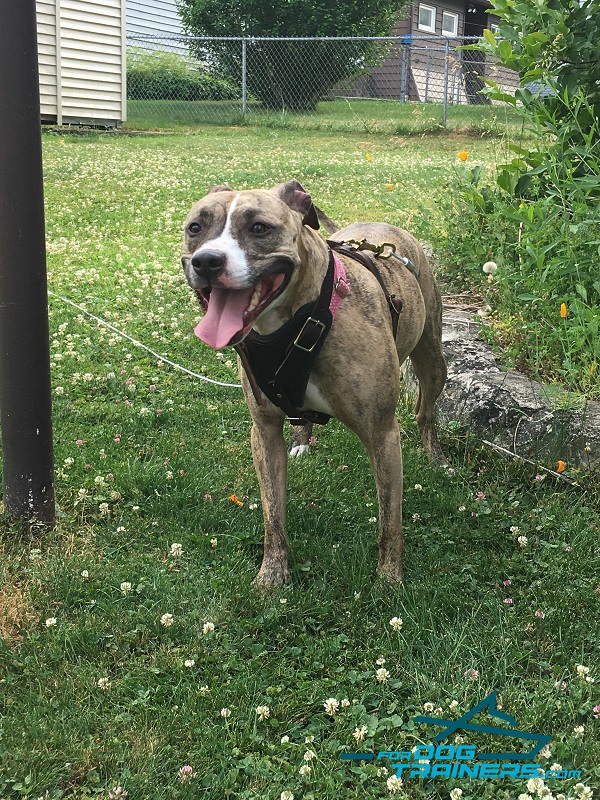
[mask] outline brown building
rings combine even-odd
[[[384,61],[353,84],[351,92],[355,96],[427,102],[486,104],[491,101],[479,92],[485,85],[483,78],[491,78],[508,89],[516,87],[515,74],[500,69],[481,52],[456,49],[481,37],[484,29],[497,30],[498,18],[489,13],[490,5],[486,0],[479,2],[467,0],[427,0],[410,4],[407,17],[395,27],[391,35],[402,37],[399,41],[393,43]]]

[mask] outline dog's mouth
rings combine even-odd
[[[291,270],[276,272],[262,278],[259,283],[246,289],[236,290],[209,286],[201,289],[197,289],[196,293],[204,311],[204,316],[195,329],[195,335],[212,348],[216,350],[239,343],[246,336],[261,313],[283,292],[291,276]]]

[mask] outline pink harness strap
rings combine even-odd
[[[332,293],[329,307],[332,314],[334,320],[343,300],[350,293],[350,286],[347,281],[344,266],[336,253],[332,251],[334,266],[334,287]]]

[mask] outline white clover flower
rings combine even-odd
[[[105,502],[99,504],[99,509],[101,516],[108,516],[110,511],[109,504]]]
[[[581,725],[577,725],[573,730],[573,734],[574,733],[576,738],[583,738],[583,736],[585,732],[585,726]]]
[[[315,740],[315,736],[313,735],[309,735],[305,737],[304,743],[307,744],[312,744]]]
[[[423,707],[425,711],[429,712],[433,712],[434,708],[434,704],[430,702],[426,702]]]
[[[378,683],[386,683],[391,675],[388,670],[382,667],[376,671],[375,675]]]
[[[169,613],[166,613],[161,616],[160,621],[161,625],[166,628],[170,627],[173,625],[174,621],[173,615]]]
[[[294,800],[294,795],[291,791],[285,790],[286,791],[282,791],[280,796],[280,800]]]
[[[529,779],[526,784],[528,792],[533,795],[537,794],[539,796],[541,795],[541,791],[544,789],[545,785],[543,779],[538,777]]]
[[[64,394],[64,387],[60,386],[57,386],[55,389],[55,394],[59,396],[65,395]]]
[[[290,739],[291,738],[287,735],[283,735],[280,740],[281,744],[285,744],[289,743]]]
[[[182,544],[176,542],[171,544],[170,549],[170,556],[176,558],[181,558],[183,550],[182,548]]]
[[[376,661],[376,663],[378,666],[382,666],[386,663],[386,659],[382,656],[380,656]]]
[[[305,752],[303,757],[306,762],[310,761],[316,757],[316,753],[312,750],[311,751],[310,749]]]
[[[111,683],[108,677],[100,677],[97,681],[97,687],[105,690],[109,688],[110,688]]]
[[[184,661],[184,665],[186,668],[190,668],[194,666],[195,664],[195,660],[193,659],[188,659]]]
[[[395,775],[392,775],[387,779],[386,784],[389,792],[393,794],[398,793],[401,791],[402,784],[402,780]]]
[[[423,488],[421,484],[418,483],[414,485],[414,489],[417,491],[421,491]]]
[[[229,708],[225,707],[223,708],[222,708],[220,713],[223,718],[229,718],[231,714],[231,710]]]
[[[85,579],[89,578],[89,571],[84,569],[84,570],[81,571],[81,577],[83,577]]]
[[[213,632],[215,629],[215,624],[212,622],[205,622],[203,626],[203,634],[206,635],[209,633]]]
[[[533,800],[533,798],[530,794],[524,793],[523,793],[518,796],[517,800]]]
[[[520,547],[524,549],[527,547],[528,543],[528,539],[526,536],[522,535],[517,538],[517,541]]]
[[[106,483],[104,476],[100,475],[99,475],[95,477],[94,482],[97,486],[102,486]]]
[[[455,710],[457,707],[458,709],[459,704],[457,700],[452,700],[449,704],[450,711],[451,710]]]
[[[216,537],[212,537],[210,541],[211,547],[214,549],[216,549],[218,542],[217,538]]]
[[[51,627],[56,626],[58,620],[54,617],[50,617],[46,619],[45,624],[47,628]]]
[[[348,698],[344,698],[341,702],[341,706],[342,708],[346,708],[350,706],[351,704]]]
[[[377,517],[370,517],[368,521],[371,523],[376,523],[377,521]]]
[[[550,749],[548,745],[546,745],[539,751],[539,756],[543,758],[550,758],[551,754],[551,753]]]
[[[328,698],[323,704],[324,707],[327,714],[334,716],[339,709],[339,701],[334,698]]]
[[[299,774],[303,777],[309,777],[311,772],[311,767],[307,764],[303,764],[299,769]]]
[[[366,725],[362,725],[359,729],[358,726],[354,731],[352,735],[356,742],[362,742],[365,738],[368,732],[368,728]]]
[[[589,674],[590,670],[591,669],[587,666],[581,665],[576,665],[576,670],[578,677],[580,677],[583,681],[588,674]]]
[[[514,525],[510,527],[510,532],[514,535],[518,535],[516,534],[520,533],[520,529],[518,526],[514,526]]]
[[[403,622],[402,618],[396,617],[396,616],[391,619],[390,619],[389,623],[393,630],[397,632],[401,630],[403,626]]]
[[[206,685],[202,685],[198,691],[201,696],[208,696],[210,693],[210,688]]]
[[[39,548],[32,548],[29,554],[29,559],[32,561],[40,560],[42,556],[42,550]]]
[[[463,790],[459,788],[456,788],[450,791],[450,800],[457,800],[462,796],[463,792]]]
[[[122,582],[120,585],[120,590],[122,594],[126,595],[130,592],[132,588],[132,584],[129,582]]]
[[[258,717],[259,721],[264,721],[270,717],[270,711],[269,707],[265,705],[261,705],[256,708],[256,713]]]

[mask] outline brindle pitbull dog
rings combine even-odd
[[[402,308],[395,342],[388,303],[379,282],[363,265],[346,256],[341,256],[349,288],[312,371],[302,407],[334,416],[356,433],[368,451],[376,483],[379,505],[379,550],[378,573],[393,582],[402,581],[403,534],[402,529],[402,461],[399,428],[395,415],[399,394],[401,364],[409,356],[419,383],[417,420],[423,444],[432,463],[445,464],[435,427],[434,406],[447,378],[441,343],[441,298],[422,246],[408,233],[385,223],[356,223],[336,232],[334,239],[394,243],[398,255],[408,258],[418,269],[418,279],[398,258],[375,259],[390,293],[401,299]],[[209,306],[195,333],[214,350],[239,343],[253,329],[263,336],[277,331],[302,306],[318,297],[329,264],[329,249],[324,239],[302,221],[311,208],[311,196],[294,180],[267,190],[233,191],[227,187],[215,187],[192,208],[186,220],[182,262],[188,283]],[[253,458],[260,485],[265,528],[264,558],[255,583],[263,588],[279,586],[288,580],[288,540],[285,532],[287,449],[283,434],[284,412],[263,397],[258,404],[244,369],[238,364],[243,389],[253,422],[251,436]]]

